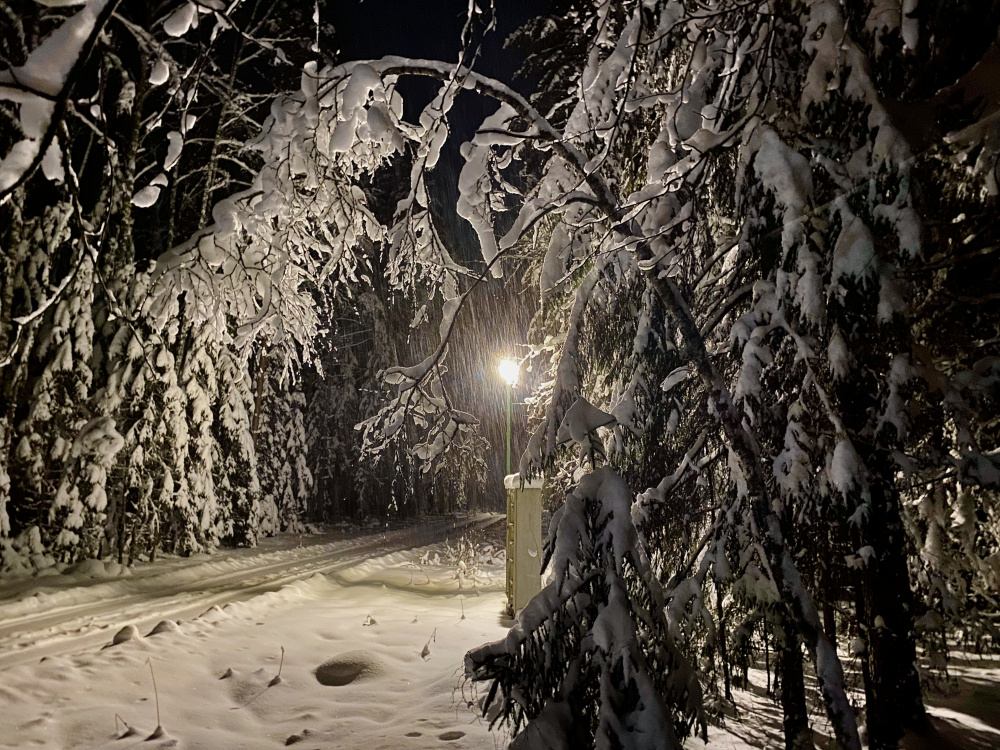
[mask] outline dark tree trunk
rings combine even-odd
[[[840,382],[837,395],[841,406],[843,424],[864,468],[852,493],[853,503],[867,511],[853,536],[860,561],[854,583],[859,634],[865,646],[861,659],[865,691],[865,716],[870,750],[897,750],[899,741],[907,728],[922,734],[928,727],[916,665],[916,651],[913,631],[912,594],[907,566],[908,539],[902,522],[899,493],[895,485],[897,468],[891,453],[899,446],[891,434],[878,432],[871,416],[882,411],[878,382],[872,372],[858,374]],[[885,341],[885,348],[908,350],[905,342]]]
[[[859,573],[857,597],[858,620],[866,648],[861,660],[866,696],[866,718],[870,750],[896,750],[905,729],[925,732],[927,723],[916,665],[916,651],[913,636],[912,596],[906,564],[904,531],[898,508],[898,495],[874,485],[871,489],[872,514],[867,527],[870,531],[862,541],[877,551]]]
[[[118,496],[117,539],[117,560],[119,564],[123,564],[124,560],[124,556],[127,516],[127,494],[124,483]]]
[[[254,441],[255,447],[257,447],[257,440],[260,426],[266,382],[267,357],[265,356],[260,358],[257,375],[254,380],[253,397],[254,401],[253,414],[251,424],[251,435]]]
[[[803,658],[801,646],[793,626],[789,623],[779,627],[777,642],[780,677],[781,702],[783,714],[783,726],[786,750],[813,750],[814,746],[808,721],[803,670]]]
[[[836,628],[835,611],[833,603],[829,598],[823,604],[823,608],[822,612],[824,624],[824,630],[827,636],[832,642],[836,642]],[[832,595],[828,588],[828,596]]]
[[[820,606],[824,632],[829,640],[836,646],[837,640],[836,604],[842,597],[842,588],[836,578],[835,574],[829,565],[823,564],[819,572],[820,600]],[[833,555],[838,554],[831,550],[828,554]]]
[[[766,619],[762,621],[762,628],[765,664],[766,680],[766,695],[772,696],[771,673],[769,643],[769,632]]]
[[[724,696],[727,701],[732,701],[730,663],[728,652],[722,595],[720,588],[716,585],[716,605],[718,626],[719,655],[721,659],[724,682]]]

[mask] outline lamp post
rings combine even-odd
[[[519,362],[514,359],[504,358],[498,364],[498,373],[507,386],[507,441],[505,487],[507,513],[506,546],[507,557],[506,572],[506,588],[509,615],[514,616],[541,590],[541,577],[539,567],[542,549],[541,536],[541,478],[536,478],[532,481],[524,481],[512,474],[511,451],[512,394],[519,377]]]
[[[501,377],[508,386],[507,393],[507,431],[506,454],[506,475],[511,475],[511,417],[512,395],[513,388],[517,383],[519,375],[519,363],[515,360],[506,358],[501,360],[498,366],[498,371]]]

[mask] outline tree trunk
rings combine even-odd
[[[4,251],[0,256],[2,264],[2,275],[0,275],[0,361],[6,357],[9,347],[13,344],[12,337],[14,330],[13,318],[15,314],[13,309],[16,269],[23,261],[22,254],[23,202],[24,194],[22,188],[14,191],[7,207],[0,213],[0,217],[9,221],[7,236],[0,235],[0,239],[4,240]]]
[[[251,434],[255,448],[259,448],[257,444],[263,406],[266,381],[267,355],[260,357],[258,364],[258,370],[256,378],[254,379],[253,396],[254,403],[251,424]]]
[[[823,602],[823,610],[822,612],[824,624],[824,630],[827,636],[832,642],[836,642],[836,630],[835,609],[832,601],[828,599]]]
[[[109,216],[112,231],[107,232],[101,252],[101,271],[108,280],[119,281],[122,288],[131,280],[128,270],[135,261],[135,254],[133,233],[134,217],[131,199],[135,191],[135,182],[139,156],[145,131],[143,124],[143,102],[150,89],[145,71],[149,69],[150,60],[143,54],[137,69],[130,72],[137,87],[132,110],[129,117],[123,119],[120,136],[117,140],[123,147],[116,164],[112,153],[111,170],[117,167],[119,183],[111,200]]]
[[[772,696],[770,657],[769,642],[769,633],[766,619],[762,623],[762,633],[764,650],[766,681],[766,695]]]
[[[247,37],[241,37],[238,48],[234,56],[229,76],[224,89],[224,96],[217,121],[207,165],[207,171],[204,188],[202,192],[199,216],[198,229],[204,228],[207,224],[211,203],[211,199],[214,192],[214,184],[218,170],[220,140],[223,136],[223,131],[231,104],[240,63],[247,44]]]
[[[866,648],[861,660],[865,686],[868,736],[870,750],[896,750],[905,729],[925,732],[927,723],[916,664],[916,650],[913,638],[912,595],[906,564],[904,531],[898,508],[898,496],[893,490],[887,492],[875,485],[871,491],[871,517],[867,524],[868,533],[861,538],[862,545],[870,545],[877,551],[859,573],[857,598],[858,620]]]
[[[778,629],[778,656],[780,676],[781,701],[783,713],[783,726],[786,750],[813,750],[814,745],[808,721],[803,670],[803,658],[801,646],[792,623],[783,623]]]
[[[726,637],[726,629],[722,599],[722,594],[718,585],[716,585],[716,607],[718,626],[719,655],[721,659],[724,682],[724,696],[726,700],[732,702],[731,681],[731,670]]]
[[[126,530],[127,518],[127,492],[124,480],[119,496],[117,540],[117,560],[119,564],[123,564],[124,560],[124,554]]]

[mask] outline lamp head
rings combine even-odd
[[[507,385],[511,387],[517,384],[519,375],[519,366],[518,362],[512,359],[502,359],[498,366],[498,372]]]

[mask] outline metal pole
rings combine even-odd
[[[511,475],[511,406],[513,385],[508,387],[507,398],[507,436],[506,469],[506,475]]]

